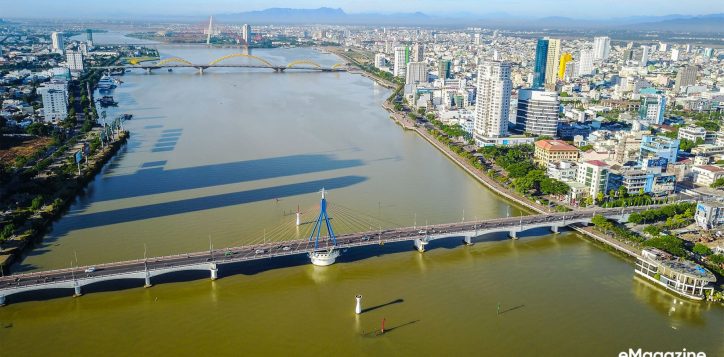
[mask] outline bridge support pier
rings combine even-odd
[[[151,68],[146,68],[145,70],[146,74],[151,74]]]
[[[414,245],[419,252],[421,253],[425,252],[425,247],[429,242],[426,241],[426,240],[418,238],[419,239],[415,239],[414,244]]]
[[[145,281],[144,288],[148,288],[152,287],[152,285],[150,279],[150,275],[148,271],[146,271],[145,274]]]
[[[218,278],[218,269],[216,264],[215,263],[211,263],[210,266],[211,280],[217,280]]]
[[[204,73],[204,68],[202,67],[198,67],[198,71],[199,75],[203,75]]]
[[[517,233],[518,232],[510,230],[512,231],[509,231],[509,237],[514,240],[518,240]]]
[[[472,242],[472,236],[464,236],[464,241],[465,245],[470,245],[474,244]]]
[[[81,288],[81,286],[76,283],[75,282],[74,289],[74,293],[73,297],[78,297],[82,295]]]
[[[551,232],[555,233],[556,234],[560,233],[559,232],[559,226],[555,225],[554,225],[550,227]]]
[[[0,306],[4,306],[5,304],[5,295],[1,295],[0,293]]]

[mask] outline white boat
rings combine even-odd
[[[328,249],[330,250],[310,252],[309,256],[313,265],[318,266],[327,266],[333,264],[338,256],[340,255],[340,251],[333,249]]]
[[[98,88],[101,90],[108,90],[116,87],[116,83],[114,79],[111,77],[107,75],[103,75],[100,79],[98,83]]]

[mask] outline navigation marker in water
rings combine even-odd
[[[361,300],[362,296],[360,295],[356,295],[356,303],[355,312],[357,315],[361,314],[362,311],[361,306]]]

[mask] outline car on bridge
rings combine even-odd
[[[85,273],[92,273],[96,271],[97,270],[95,266],[92,266],[84,270]]]

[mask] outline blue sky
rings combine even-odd
[[[322,6],[340,8],[350,13],[371,12],[387,13],[420,11],[429,14],[448,14],[467,13],[475,14],[506,13],[510,15],[542,17],[547,16],[565,16],[583,18],[590,17],[594,18],[640,16],[653,16],[673,14],[701,14],[724,13],[724,0],[546,0],[364,0],[325,1],[321,0],[132,0],[0,0],[0,17],[53,17],[88,16],[151,15],[155,14],[178,15],[204,15],[265,9],[271,7],[314,8]]]

